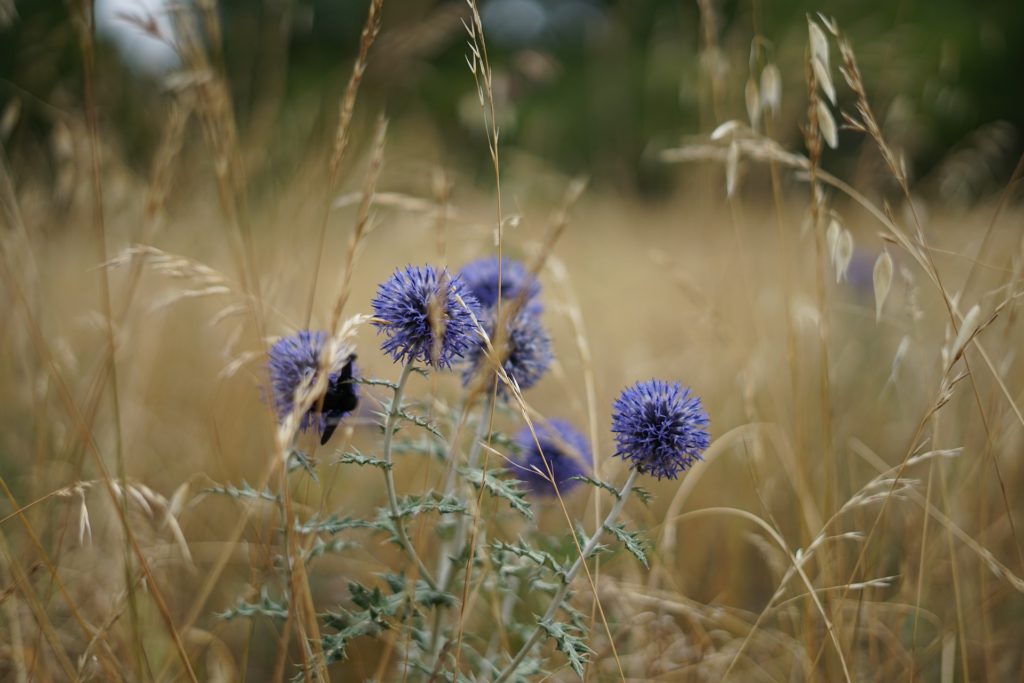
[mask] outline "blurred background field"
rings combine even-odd
[[[653,542],[650,571],[623,552],[603,557],[597,587],[629,680],[842,680],[844,662],[855,680],[1021,681],[1024,604],[1021,323],[1022,223],[1020,168],[1024,127],[1024,5],[1018,2],[770,3],[493,0],[479,3],[493,71],[494,120],[498,123],[503,253],[529,261],[544,253],[543,281],[558,364],[526,398],[541,416],[569,418],[593,436],[601,477],[620,482],[624,474],[608,430],[610,404],[623,386],[655,376],[682,380],[703,398],[711,418],[712,449],[681,482],[648,482],[652,503],[627,507],[627,519]],[[201,680],[273,680],[279,660],[295,675],[298,649],[271,619],[225,621],[215,615],[275,584],[276,514],[270,506],[204,493],[207,488],[259,483],[273,457],[272,418],[261,396],[264,340],[304,327],[313,285],[312,326],[327,327],[342,284],[352,233],[368,218],[344,314],[366,313],[377,284],[405,263],[461,265],[495,250],[496,185],[482,111],[466,58],[465,3],[384,1],[380,34],[370,50],[337,183],[328,176],[340,110],[368,11],[367,2],[229,1],[215,7],[223,41],[190,3],[211,68],[193,70],[145,30],[175,40],[174,25],[159,2],[96,1],[96,49],[82,49],[80,3],[0,0],[0,210],[4,263],[0,339],[0,680],[184,680],[170,630],[145,583],[155,583]],[[726,120],[748,118],[744,87],[770,63],[781,72],[781,109],[758,123],[787,150],[806,155],[808,11],[833,15],[854,46],[881,132],[905,160],[914,211],[869,135],[844,129],[821,167],[853,186],[929,255],[962,325],[976,303],[977,342],[955,363],[942,357],[958,338],[942,291],[865,207],[829,187],[825,215],[812,222],[807,175],[743,158],[731,198],[722,163],[664,164],[659,151],[701,141]],[[291,479],[296,510],[368,514],[385,496],[374,473],[329,463],[349,443],[371,447],[381,395],[368,388],[357,418],[325,448],[303,442],[320,461],[318,481]],[[310,594],[325,611],[347,600],[346,578],[367,580],[400,555],[382,540],[356,535],[363,543],[310,564]],[[128,518],[154,574],[138,584],[137,615],[129,615],[125,575],[140,579],[97,462],[133,483]],[[391,650],[368,640],[330,671],[337,680],[402,680],[401,662]],[[439,424],[448,422],[459,382],[455,376],[415,380]],[[363,374],[394,380],[398,372],[367,325],[356,339]],[[444,471],[411,454],[397,463],[400,489],[440,488]],[[620,679],[602,628],[593,628],[591,680]],[[792,562],[811,548],[815,558],[803,565],[835,629],[843,661]],[[891,285],[877,321],[873,271],[883,250],[894,258]],[[484,503],[491,533],[513,537],[521,531],[502,503]],[[588,182],[553,247],[546,241],[580,178]],[[487,638],[500,625],[482,608],[467,621],[467,637]],[[848,265],[831,244],[829,212],[851,239]],[[593,492],[569,495],[568,509],[593,524]],[[560,512],[545,504],[538,525],[552,534],[566,532]],[[255,273],[263,330],[245,315]],[[837,74],[838,110],[853,111],[856,100]],[[512,411],[497,416],[497,428],[510,433],[521,421]],[[412,530],[423,548],[433,548],[429,524]],[[764,526],[719,510],[724,507],[750,511]],[[382,148],[374,143],[381,116],[389,120]],[[588,610],[593,596],[581,586],[576,602]],[[367,212],[359,206],[367,187],[376,192]],[[141,641],[146,665],[132,658]]]

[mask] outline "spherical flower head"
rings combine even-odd
[[[613,408],[612,432],[616,434],[617,448],[615,455],[627,460],[639,473],[649,473],[658,478],[676,479],[679,473],[689,468],[709,445],[711,439],[706,429],[709,420],[699,398],[678,383],[654,379],[626,388],[615,402]]]
[[[494,307],[498,304],[500,282],[500,299],[509,301],[514,300],[526,291],[524,307],[537,314],[541,312],[542,306],[539,300],[541,285],[524,264],[506,257],[500,260],[496,257],[487,257],[470,262],[463,267],[459,274],[469,290],[480,302],[483,307],[488,308]]]
[[[320,369],[321,356],[329,335],[322,331],[302,330],[293,335],[281,338],[270,349],[268,362],[275,407],[278,418],[282,421],[294,411],[297,391],[303,386],[310,387],[315,383]],[[302,415],[299,426],[304,431],[313,426],[322,435],[322,444],[326,442],[341,419],[354,410],[357,404],[357,389],[352,380],[357,373],[354,355],[346,355],[330,361],[327,390],[322,398],[318,400]]]
[[[504,334],[497,336],[495,312],[491,310],[480,313],[479,322],[487,332],[494,350],[503,360],[503,367],[506,374],[516,382],[520,389],[524,391],[535,385],[549,369],[553,359],[551,340],[538,315],[524,309],[507,323]],[[493,378],[493,360],[487,357],[486,347],[481,340],[469,351],[467,366],[463,373],[463,384],[468,387],[480,373],[487,372],[489,378]],[[497,391],[500,397],[507,398],[510,392],[504,380],[499,379]]]
[[[515,465],[510,464],[509,469],[515,477],[523,481],[530,491],[538,495],[555,495],[555,488],[551,482],[552,477],[557,484],[558,492],[563,495],[581,482],[572,477],[589,475],[593,467],[593,456],[587,439],[568,422],[557,418],[533,425],[537,441],[527,426],[514,437],[521,453],[519,462]]]
[[[380,285],[372,304],[375,315],[373,323],[386,337],[381,348],[398,363],[418,361],[436,368],[446,368],[465,355],[477,342],[476,327],[469,309],[478,310],[479,303],[458,277],[452,279],[446,270],[439,271],[430,265],[422,267],[410,266],[397,270],[391,278]],[[466,306],[457,301],[460,296]]]

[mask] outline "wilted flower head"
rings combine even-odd
[[[468,289],[480,302],[483,307],[495,307],[499,298],[499,262],[500,264],[500,292],[502,300],[514,300],[525,290],[525,307],[538,314],[542,308],[539,299],[541,288],[539,281],[532,275],[524,264],[506,257],[500,260],[496,257],[487,257],[470,262],[463,267],[459,274]]]
[[[479,322],[487,332],[495,352],[504,360],[502,365],[507,375],[515,381],[521,390],[526,390],[536,384],[548,370],[553,360],[551,341],[538,315],[524,309],[511,319],[502,335],[496,335],[495,311],[486,311],[480,315]],[[490,373],[492,360],[488,358],[485,345],[480,341],[469,351],[467,368],[463,371],[463,384],[468,387],[478,373],[488,371],[488,376],[493,377],[495,373]],[[504,397],[508,396],[508,388],[504,381],[498,380],[498,395]]]
[[[275,407],[279,420],[283,420],[295,410],[296,392],[303,386],[310,387],[315,383],[320,367],[320,358],[329,336],[326,332],[302,330],[293,335],[279,339],[270,349],[268,362]],[[326,443],[342,418],[357,407],[356,385],[351,381],[356,371],[354,354],[333,359],[329,361],[328,387],[322,401],[318,399],[301,417],[300,428],[304,431],[312,426],[322,434],[321,444]]]
[[[553,419],[534,425],[537,441],[527,426],[516,435],[515,441],[522,454],[517,466],[508,465],[515,477],[523,481],[532,492],[542,495],[555,495],[555,489],[551,482],[551,474],[560,493],[564,494],[581,482],[572,477],[589,475],[593,466],[593,457],[587,439],[568,422],[560,419]]]
[[[689,468],[708,446],[710,441],[706,428],[709,421],[700,399],[678,383],[654,379],[626,388],[615,402],[613,408],[612,431],[616,434],[617,448],[615,455],[630,461],[631,466],[641,473],[649,473],[659,478],[675,479],[679,473]]]
[[[408,266],[404,269],[396,270],[392,277],[380,285],[372,304],[375,315],[373,323],[387,337],[381,348],[397,362],[419,361],[437,368],[450,367],[453,361],[463,357],[476,343],[477,339],[473,317],[468,309],[478,309],[479,303],[458,277],[452,279],[446,270],[439,272],[430,265],[422,267]],[[466,306],[460,304],[457,297],[461,297]]]

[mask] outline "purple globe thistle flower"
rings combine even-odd
[[[580,483],[572,477],[589,475],[593,466],[593,456],[587,439],[567,421],[555,418],[535,425],[536,441],[527,426],[514,437],[522,455],[517,465],[508,465],[515,477],[523,481],[532,492],[538,495],[555,495],[555,488],[550,481],[548,466],[560,493],[564,494]]]
[[[538,314],[543,310],[539,298],[541,287],[539,282],[523,263],[505,257],[500,260],[500,292],[502,300],[515,300],[525,290],[525,307]],[[463,267],[459,274],[469,290],[480,302],[483,307],[489,308],[497,306],[499,295],[499,259],[495,257],[487,257],[470,262]]]
[[[321,355],[329,336],[326,332],[302,330],[293,335],[279,339],[270,349],[268,362],[275,407],[279,420],[283,420],[295,410],[296,391],[303,385],[311,386],[315,381],[319,372]],[[353,411],[359,402],[356,387],[352,380],[357,371],[355,364],[355,354],[334,360],[329,369],[328,384],[325,394],[312,405],[301,417],[300,428],[304,431],[313,426],[321,435],[321,445],[326,443],[344,416]]]
[[[478,301],[465,286],[459,277],[452,279],[446,270],[439,271],[430,265],[422,267],[408,266],[403,270],[398,268],[390,279],[380,285],[372,304],[376,318],[372,323],[387,337],[381,348],[397,362],[420,361],[436,368],[448,368],[455,361],[465,356],[478,342],[473,317],[467,308],[475,310],[479,307]],[[461,297],[466,306],[460,304],[457,297]]]
[[[480,314],[480,324],[487,332],[496,353],[505,360],[502,364],[506,374],[515,381],[522,391],[535,385],[549,369],[553,359],[550,338],[539,316],[528,310],[521,310],[506,326],[505,334],[499,336],[495,334],[496,327],[495,312],[490,310]],[[491,361],[487,356],[485,345],[480,341],[469,351],[467,367],[463,372],[463,386],[469,386],[478,373],[492,369]],[[504,381],[499,380],[497,390],[500,397],[507,398],[509,391]],[[488,373],[491,378],[497,373]]]
[[[709,420],[699,398],[678,383],[653,379],[624,389],[613,405],[612,432],[616,434],[617,448],[615,455],[627,460],[639,473],[649,473],[659,478],[676,479],[679,473],[689,468],[709,445],[711,439],[706,429]]]

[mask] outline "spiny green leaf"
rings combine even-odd
[[[455,596],[431,589],[424,580],[417,581],[415,593],[409,596],[405,576],[398,574],[382,574],[391,594],[387,594],[379,587],[370,588],[351,580],[348,585],[353,603],[362,610],[354,612],[327,612],[324,616],[325,625],[338,630],[334,633],[326,635],[322,638],[325,660],[329,663],[345,658],[347,644],[360,636],[377,636],[382,632],[395,626],[395,621],[405,623],[411,618],[411,629],[413,637],[426,648],[431,636],[422,630],[421,614],[414,604],[430,607],[440,605],[451,606],[457,603]]]
[[[431,491],[421,496],[411,495],[398,500],[398,517],[401,518],[414,516],[422,513],[435,511],[441,514],[466,513],[467,509],[464,503],[454,496],[441,496]]]
[[[555,640],[558,649],[568,656],[570,666],[581,679],[583,677],[584,667],[587,661],[587,655],[594,653],[586,644],[584,640],[571,632],[572,628],[559,622],[543,619],[538,623],[550,637]]]
[[[317,536],[313,544],[305,554],[305,560],[309,561],[327,554],[339,553],[355,547],[360,547],[358,543],[348,540],[336,540],[328,542]]]
[[[447,441],[436,425],[435,425],[427,419],[409,412],[407,404],[406,406],[399,406],[396,415],[401,420],[396,420],[393,428],[396,433],[400,430],[402,421],[408,422],[425,430],[437,438],[442,441]],[[392,409],[392,403],[385,401],[380,411],[374,411],[373,413],[378,419],[378,424],[383,432]]]
[[[432,667],[418,661],[410,660],[409,664],[411,668],[416,670],[422,674],[424,679],[432,683],[435,681],[443,683],[475,683],[477,679],[469,678],[460,673],[456,673],[440,668],[440,664],[436,664]],[[469,650],[464,642],[463,647],[464,652]]]
[[[288,455],[288,464],[287,468],[289,473],[296,471],[300,469],[306,471],[315,482],[319,482],[317,474],[315,470],[317,460],[302,450],[297,448],[292,448]]]
[[[285,620],[288,616],[288,608],[286,604],[277,602],[271,599],[264,588],[259,601],[255,602],[240,601],[235,607],[216,614],[218,618],[229,620],[239,617],[265,616],[277,620]]]
[[[490,445],[494,448],[508,451],[518,448],[518,444],[509,436],[502,432],[495,431],[490,434]],[[518,409],[515,414],[519,415]]]
[[[634,555],[645,567],[648,567],[645,549],[646,542],[638,532],[633,532],[626,530],[622,524],[614,524],[612,525],[605,525],[605,529],[609,531],[623,543],[628,551]]]
[[[368,520],[352,517],[341,517],[337,515],[332,515],[326,518],[321,519],[315,516],[302,523],[296,523],[296,532],[304,534],[323,533],[333,535],[349,529],[373,529],[395,533],[394,527],[389,518],[378,516],[377,520]]]
[[[386,597],[379,587],[368,588],[359,583],[351,580],[348,585],[352,600],[357,606],[366,610],[376,609],[386,612],[390,611],[389,607],[386,603]]]
[[[351,382],[370,386],[384,386],[394,390],[399,386],[394,382],[388,380],[372,378],[354,378]]]
[[[608,483],[585,475],[578,475],[568,478],[571,480],[576,480],[587,483],[596,488],[603,489],[609,492],[617,498],[621,498],[621,493],[619,489]]]
[[[389,572],[377,573],[388,585],[391,591],[396,594],[404,592],[406,590],[407,582],[404,574],[397,574]]]
[[[514,479],[502,479],[495,475],[502,470],[492,470],[486,471],[479,469],[459,468],[459,473],[475,487],[479,489],[482,481],[484,487],[493,495],[505,499],[511,507],[528,519],[532,520],[534,516],[530,505],[527,501],[525,493],[521,488],[522,483]]]
[[[554,556],[567,558],[567,562],[574,562],[579,556],[580,550],[586,547],[590,539],[582,523],[577,522],[575,526],[575,538],[567,534],[557,538],[550,538],[547,547]],[[608,545],[597,542],[587,559],[594,557],[609,550]]]
[[[432,589],[424,582],[419,582],[415,595],[415,599],[417,603],[425,607],[454,607],[458,602],[456,597],[449,593]]]
[[[570,477],[570,479],[587,483],[596,488],[603,489],[609,492],[618,499],[621,499],[622,495],[621,491],[616,487],[606,482],[584,475]],[[633,487],[632,492],[640,498],[645,503],[649,502],[652,498],[650,492],[640,487]]]
[[[653,498],[653,494],[649,491],[641,487],[634,486],[631,492],[642,500],[640,501],[645,504],[649,503]]]
[[[510,553],[519,557],[525,558],[542,567],[548,567],[557,574],[564,575],[564,568],[550,553],[532,548],[528,545],[520,538],[516,544],[511,544],[498,540],[492,542],[492,549],[494,554],[503,553]],[[495,563],[501,565],[500,558],[495,557]]]
[[[378,467],[382,469],[390,470],[394,464],[381,459],[362,455],[362,454],[356,451],[342,453],[335,461],[338,464],[354,464],[360,466],[369,466]]]
[[[444,440],[444,436],[435,425],[425,418],[415,415],[400,409],[398,412],[398,416],[411,423],[428,431],[439,439]]]
[[[537,578],[532,580],[530,584],[532,590],[552,595],[558,591],[563,586],[561,585]]]
[[[446,461],[446,447],[435,439],[424,438],[419,440],[403,440],[394,442],[392,446],[393,453],[398,454],[410,453],[432,457],[442,463]]]
[[[550,679],[550,673],[543,668],[541,660],[527,657],[521,662],[509,679],[511,683],[533,683],[536,681],[542,681]]]
[[[455,595],[433,589],[424,580],[418,580],[413,598],[417,604],[428,607],[441,606],[450,607],[457,603]],[[388,585],[394,594],[406,594],[408,587],[405,575],[386,572],[379,575]]]

